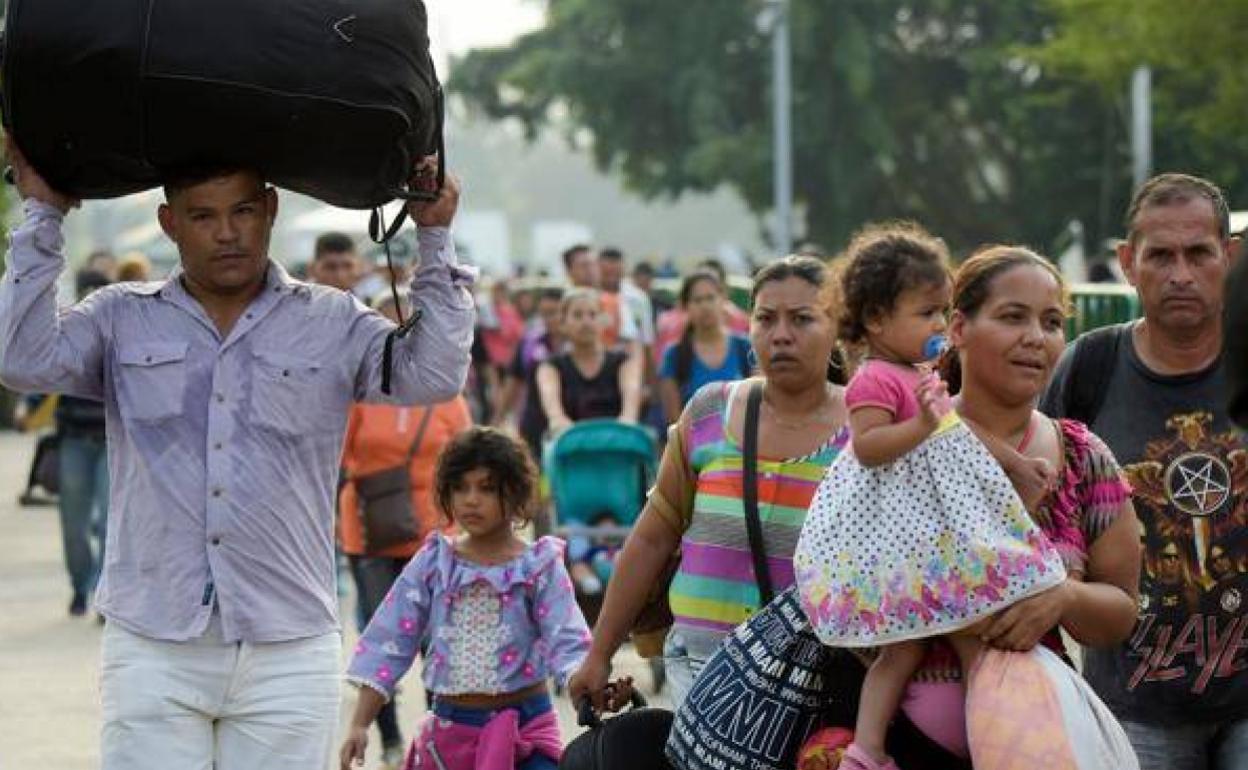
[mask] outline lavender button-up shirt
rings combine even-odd
[[[175,274],[164,282],[110,285],[58,314],[53,286],[64,266],[60,211],[28,199],[25,222],[12,233],[7,273],[0,282],[0,381],[19,391],[66,393],[105,401],[112,486],[105,561],[96,599],[101,614],[130,631],[155,639],[181,641],[201,636],[217,606],[226,641],[271,642],[303,638],[337,630],[333,520],[338,463],[349,408],[353,401],[387,400],[380,392],[383,345],[394,325],[341,290],[293,281],[277,263],[269,263],[266,284],[225,339]],[[392,402],[407,404],[446,400],[460,393],[466,376],[474,319],[470,273],[457,265],[451,238],[445,227],[419,230],[420,263],[410,286],[412,305],[424,312],[414,331],[394,344]]]

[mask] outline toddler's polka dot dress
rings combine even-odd
[[[970,625],[1026,597],[1055,586],[1066,578],[1058,551],[1031,519],[1003,470],[981,442],[951,410],[931,436],[911,452],[886,465],[870,468],[859,463],[852,451],[843,452],[832,465],[816,493],[796,547],[794,562],[802,603],[820,640],[832,646],[862,647],[945,634]]]

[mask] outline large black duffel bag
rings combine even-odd
[[[3,120],[30,161],[54,187],[80,198],[114,197],[158,186],[167,170],[181,167],[226,164],[260,168],[272,183],[348,208],[371,208],[401,195],[415,159],[438,149],[441,141],[442,96],[429,52],[426,11],[421,0],[9,0],[4,41],[2,80]]]

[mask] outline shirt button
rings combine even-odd
[[[211,544],[215,546],[219,546],[221,542],[221,540],[219,537],[215,537],[211,539]]]
[[[215,397],[218,403],[223,403],[225,399],[224,394],[220,393],[217,393]]]
[[[211,494],[214,498],[218,498],[222,495],[222,490],[218,488],[214,489],[213,489]]]
[[[214,444],[214,449],[218,451],[222,449],[223,445],[221,442],[218,442]]]

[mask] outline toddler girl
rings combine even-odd
[[[924,657],[924,638],[948,634],[966,670],[980,652],[980,642],[966,630],[1012,603],[1061,583],[1067,577],[1057,550],[1028,516],[1021,494],[1031,503],[1042,498],[1055,475],[1044,461],[1034,461],[989,435],[973,433],[952,409],[943,384],[929,363],[942,349],[951,292],[947,250],[941,242],[914,225],[902,224],[866,230],[851,245],[841,285],[844,314],[840,331],[843,341],[867,353],[846,391],[854,451],[844,453],[829,470],[794,552],[797,578],[804,608],[823,643],[841,647],[881,647],[864,681],[853,743],[847,748],[841,767],[853,770],[897,767],[884,753],[884,736],[908,681]]]
[[[427,641],[423,682],[434,698],[432,711],[408,752],[405,768],[554,770],[563,747],[545,680],[553,676],[562,686],[588,652],[591,636],[574,598],[571,582],[563,563],[563,541],[548,536],[528,545],[516,535],[516,526],[526,523],[536,484],[536,471],[523,444],[498,430],[478,427],[459,435],[442,452],[435,478],[435,497],[463,534],[452,539],[435,532],[407,565],[360,638],[347,677],[361,686],[349,733],[340,752],[342,769],[364,762],[368,725],[411,665],[423,641]]]

